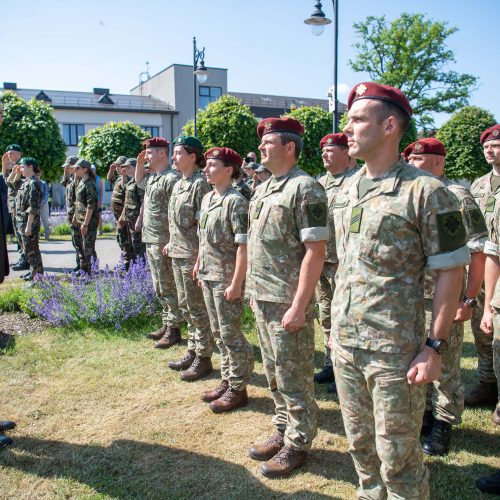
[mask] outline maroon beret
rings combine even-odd
[[[347,136],[342,133],[336,133],[334,134],[329,134],[323,137],[320,142],[320,148],[322,149],[326,146],[335,146],[335,145],[339,146],[348,147],[347,140]]]
[[[238,167],[242,164],[243,160],[241,156],[231,148],[223,147],[214,147],[210,149],[205,153],[205,159],[217,159],[222,161],[226,164]]]
[[[493,126],[484,131],[481,135],[480,139],[480,143],[483,144],[488,141],[500,139],[500,124],[497,124]]]
[[[165,139],[161,137],[154,137],[143,142],[143,149],[150,148],[169,148],[170,146],[170,142]]]
[[[419,154],[431,154],[435,155],[446,156],[446,150],[444,144],[436,138],[423,138],[413,143],[406,147],[403,154],[407,160],[412,153]]]
[[[411,118],[413,112],[409,102],[404,93],[399,89],[386,85],[373,82],[364,82],[355,86],[351,91],[348,98],[347,107],[349,110],[354,102],[361,99],[377,99],[392,103],[401,109]]]
[[[304,128],[302,124],[297,120],[293,118],[287,117],[282,118],[268,118],[261,120],[257,127],[257,133],[260,138],[269,133],[277,133],[275,132],[290,133],[296,134],[302,136],[304,132]]]

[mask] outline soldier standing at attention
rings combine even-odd
[[[84,159],[79,159],[75,165],[75,175],[79,179],[75,195],[75,214],[73,218],[73,225],[79,228],[81,236],[81,241],[77,242],[81,271],[87,273],[91,272],[92,259],[96,260],[97,256],[95,250],[95,241],[97,236],[98,222],[98,198],[97,189],[95,183],[95,176],[90,162]]]
[[[172,361],[167,365],[174,370],[183,370],[180,376],[183,381],[195,381],[212,373],[212,334],[202,291],[193,279],[193,271],[198,256],[199,242],[197,231],[202,199],[212,189],[200,171],[205,167],[205,159],[203,153],[203,146],[197,138],[190,136],[182,136],[175,139],[172,160],[176,169],[182,174],[182,178],[174,187],[169,205],[169,224],[171,237],[163,252],[171,258],[178,298],[179,307],[188,325],[188,350],[185,356],[178,361]]]
[[[148,334],[148,338],[159,341],[154,346],[158,348],[168,348],[180,342],[181,338],[180,325],[182,318],[178,305],[177,296],[171,261],[162,252],[170,237],[168,218],[168,208],[173,188],[178,181],[180,177],[178,172],[169,167],[169,142],[163,138],[155,137],[144,142],[142,152],[138,155],[135,173],[135,179],[137,187],[144,190],[144,198],[142,208],[142,240],[145,245],[155,292],[162,306],[162,325],[160,329]],[[153,173],[146,176],[145,167],[146,161]],[[141,220],[141,215],[139,215],[137,230]]]
[[[327,215],[327,196],[319,183],[297,167],[297,161],[302,148],[304,127],[293,118],[269,118],[261,121],[256,129],[259,137],[262,162],[272,173],[272,177],[258,188],[250,204],[248,242],[247,293],[253,304],[265,373],[275,406],[273,421],[277,432],[263,444],[254,445],[249,451],[250,458],[262,461],[261,472],[270,478],[283,476],[304,465],[317,430],[316,424],[317,406],[314,396],[314,308],[311,300],[324,263],[325,242],[328,238]]]
[[[358,498],[429,498],[428,472],[425,467],[419,438],[424,410],[426,385],[440,377],[440,352],[445,350],[447,337],[457,310],[464,265],[470,261],[458,199],[438,179],[404,162],[399,154],[399,143],[408,126],[412,112],[409,102],[399,89],[367,81],[351,90],[348,100],[348,122],[344,130],[348,140],[349,156],[365,160],[365,166],[349,178],[335,197],[332,207],[339,264],[332,307],[332,323],[335,378],[347,437],[359,480]],[[431,331],[426,336],[424,308],[424,276],[426,267],[436,272]]]
[[[9,177],[9,184],[14,185],[19,181],[22,175],[24,179],[16,194],[16,204],[15,208],[17,229],[18,233],[21,237],[21,243],[23,252],[30,266],[30,272],[22,277],[27,281],[31,281],[38,274],[43,274],[43,265],[39,245],[40,219],[40,208],[42,196],[40,184],[35,177],[35,174],[40,172],[38,163],[33,157],[25,157],[20,159]]]
[[[333,393],[335,389],[331,350],[329,344],[331,325],[331,303],[335,286],[334,280],[338,265],[338,259],[336,253],[333,222],[331,211],[329,211],[328,218],[330,237],[327,243],[325,262],[321,276],[315,291],[317,302],[319,306],[319,317],[324,336],[325,355],[323,369],[314,375],[314,379],[318,384],[329,383],[328,392]],[[324,188],[328,199],[328,207],[332,204],[335,193],[341,188],[346,178],[355,171],[349,169],[350,159],[348,153],[347,138],[343,133],[327,134],[320,140],[320,147],[322,154],[323,166],[328,172],[318,180]]]
[[[80,261],[78,251],[78,247],[82,246],[80,229],[76,226],[72,225],[76,207],[76,188],[78,184],[78,179],[75,174],[75,170],[74,165],[78,162],[78,157],[74,156],[68,157],[63,165],[64,171],[62,184],[65,188],[66,206],[68,221],[70,227],[73,247],[75,248],[76,254],[76,266],[71,272],[78,272],[80,269]]]
[[[483,287],[478,298],[478,304],[473,313],[471,325],[478,357],[478,367],[479,383],[469,392],[465,396],[465,406],[495,405],[497,401],[497,381],[494,370],[493,357],[492,336],[485,334],[481,327],[481,322],[485,307],[485,293]],[[492,167],[492,171],[473,182],[471,192],[482,211],[489,231],[491,230],[491,223],[493,215],[500,205],[500,154],[495,154],[497,146],[500,142],[500,125],[496,125],[483,132],[480,139],[486,161]]]
[[[253,370],[253,350],[241,330],[241,320],[244,304],[242,300],[247,262],[248,201],[232,186],[232,180],[239,175],[242,159],[239,154],[229,148],[219,148],[215,147],[205,153],[206,162],[205,173],[208,183],[212,185],[214,190],[205,195],[202,201],[198,231],[200,243],[198,259],[195,265],[193,278],[201,281],[204,298],[210,320],[211,329],[221,356],[221,384],[213,390],[204,392],[201,399],[210,403],[211,410],[217,413],[228,411],[248,405],[247,387],[250,375]]]
[[[430,455],[443,455],[449,452],[452,425],[460,425],[464,406],[464,392],[461,380],[461,370],[460,365],[464,332],[463,322],[470,320],[483,279],[485,256],[483,252],[488,233],[482,213],[468,189],[451,181],[444,176],[446,151],[443,143],[434,138],[425,138],[410,144],[403,153],[409,159],[409,163],[439,178],[443,183],[458,199],[466,232],[467,245],[471,254],[471,260],[467,276],[464,271],[464,282],[455,318],[448,337],[448,350],[441,355],[441,376],[428,386],[422,433],[425,438],[422,451]],[[432,304],[435,276],[433,272],[426,272],[424,292],[424,299],[426,322],[426,332],[430,332],[432,316]]]
[[[111,164],[107,176],[107,180],[114,183],[111,198],[110,209],[113,213],[115,217],[117,230],[117,234],[116,238],[120,248],[124,255],[124,260],[127,270],[130,262],[133,258],[133,251],[126,225],[119,225],[119,220],[124,208],[125,198],[125,187],[127,182],[126,173],[126,169],[123,164],[128,160],[125,156],[119,156],[116,161]]]

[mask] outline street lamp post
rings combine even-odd
[[[334,102],[333,125],[333,132],[338,133],[338,92],[337,88],[338,74],[338,0],[332,0],[332,3],[334,15]],[[311,26],[311,31],[313,35],[318,36],[322,34],[324,30],[324,26],[330,24],[331,20],[325,16],[325,14],[322,9],[321,1],[318,0],[315,6],[315,10],[308,19],[303,22]]]
[[[208,72],[205,66],[204,61],[205,51],[205,47],[200,51],[197,47],[196,43],[196,39],[197,38],[193,37],[193,72],[194,94],[194,136],[196,136],[197,130],[197,121],[196,117],[197,113],[197,81],[201,84],[206,83],[208,76]]]

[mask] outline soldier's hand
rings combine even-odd
[[[490,308],[486,307],[485,307],[482,319],[480,325],[481,330],[486,334],[490,336],[492,335],[493,331],[493,312]]]
[[[142,228],[142,222],[139,220],[137,220],[134,227],[135,232],[141,232]]]
[[[32,231],[31,227],[27,226],[26,227],[24,233],[25,236],[28,237],[32,236]]]
[[[296,332],[304,325],[305,321],[305,311],[301,311],[292,305],[286,312],[284,315],[281,323],[282,327],[292,333]]]
[[[473,310],[471,307],[462,302],[461,302],[458,307],[455,318],[454,317],[454,322],[458,323],[462,323],[471,319]]]
[[[80,230],[82,237],[85,237],[87,235],[88,231],[88,226],[86,225],[82,225],[80,228]]]
[[[146,152],[146,150],[142,150],[137,157],[137,163],[143,165],[145,164]]]
[[[8,165],[11,162],[10,157],[8,152],[7,152],[2,155],[2,166]]]
[[[411,363],[409,371],[407,373],[407,379],[409,384],[419,385],[426,384],[438,379],[441,373],[441,359],[439,354],[433,349],[427,346],[425,346],[423,350],[415,357]]]
[[[123,228],[125,225],[125,220],[121,217],[120,217],[117,222],[120,228]]]
[[[199,268],[199,264],[198,259],[195,263],[195,264],[192,271],[192,278],[195,283],[199,282],[198,281]]]
[[[231,301],[236,301],[241,298],[241,286],[237,286],[232,284],[224,290],[224,298],[228,301],[233,302]]]
[[[165,256],[168,256],[168,244],[164,246],[162,250],[162,254]]]

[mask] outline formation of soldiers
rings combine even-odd
[[[500,202],[500,124],[488,129],[479,137],[492,172],[476,181],[469,190],[444,177],[446,150],[440,140],[420,139],[399,154],[399,143],[409,124],[413,109],[400,89],[365,81],[352,89],[348,99],[348,122],[343,133],[326,135],[319,144],[326,173],[318,182],[296,166],[305,133],[302,124],[293,118],[266,118],[257,125],[262,166],[254,165],[257,157],[242,158],[228,147],[215,147],[205,152],[198,138],[180,135],[172,144],[160,137],[146,141],[137,159],[118,158],[111,166],[107,180],[115,179],[111,205],[118,222],[117,239],[128,263],[146,252],[154,287],[162,308],[162,328],[148,335],[158,348],[169,348],[181,342],[181,323],[187,323],[187,351],[182,358],[168,362],[184,381],[195,381],[210,375],[213,339],[221,355],[221,384],[200,396],[215,413],[230,411],[249,404],[247,388],[254,361],[252,349],[241,329],[244,296],[249,299],[256,321],[265,374],[275,407],[274,432],[266,442],[253,445],[249,457],[262,462],[261,471],[267,477],[282,477],[304,465],[317,432],[314,381],[331,383],[329,389],[338,393],[347,439],[359,480],[358,498],[429,498],[429,475],[421,454],[444,455],[449,451],[452,426],[460,423],[464,405],[496,405],[491,421],[500,426]],[[86,160],[69,158],[65,165],[68,211],[80,260],[78,267],[86,271],[94,254],[96,193]],[[479,361],[479,385],[465,396],[459,372],[465,321],[471,320]],[[314,293],[326,343],[323,369],[314,376]],[[481,491],[500,492],[500,471],[476,482]],[[250,171],[251,182],[243,182],[242,164]],[[270,173],[266,180],[257,178],[261,166]]]

